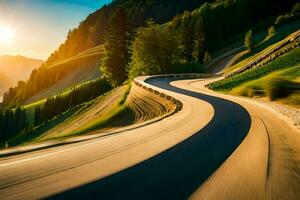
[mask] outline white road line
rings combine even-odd
[[[92,142],[85,144],[84,144],[74,147],[63,150],[58,151],[46,154],[25,159],[12,162],[3,164],[0,164],[0,168],[22,163],[25,162],[35,160],[40,158],[47,157],[57,154],[69,151],[80,148],[82,148],[82,147],[94,144],[101,142],[103,140],[100,140]]]

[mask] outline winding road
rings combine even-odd
[[[173,97],[181,101],[183,105],[182,110],[168,117],[154,123],[133,125],[126,129],[107,136],[72,144],[45,149],[0,159],[0,199],[35,199],[39,198],[62,199],[185,199],[189,198],[202,199],[283,199],[297,199],[300,195],[299,177],[300,171],[299,163],[300,139],[295,130],[290,127],[273,112],[266,108],[244,99],[214,93],[202,87],[209,79],[187,80],[164,78],[149,78],[141,77],[139,81],[146,85]]]

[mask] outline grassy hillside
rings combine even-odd
[[[36,101],[31,102],[23,105],[23,107],[26,111],[27,118],[27,122],[31,125],[33,124],[35,107],[38,106],[43,107],[48,97],[54,97],[59,96],[64,97],[69,94],[75,89],[78,89],[86,86],[93,82],[94,82],[98,79],[92,79],[94,80],[89,80],[82,83],[80,83],[70,87],[64,88],[63,91],[55,93],[54,91],[52,91],[46,90],[45,92],[47,95],[48,96],[44,98],[40,98]],[[50,95],[50,93],[54,93],[53,95]],[[59,86],[58,84],[57,88]],[[55,88],[54,89],[55,91]]]
[[[69,66],[69,67],[76,66],[77,70],[72,71],[69,73],[56,83],[50,87],[39,92],[22,103],[24,104],[29,104],[63,92],[68,90],[73,87],[77,87],[79,85],[83,83],[87,83],[90,81],[95,79],[100,76],[99,65],[100,67],[101,60],[103,56],[103,45],[102,45],[89,49],[67,59],[56,63],[47,67],[51,69]],[[96,59],[96,61],[92,63],[87,67],[85,65],[89,62],[89,59]]]
[[[259,31],[254,34],[254,40],[256,44],[256,45],[255,49],[251,52],[247,50],[245,50],[236,56],[234,63],[227,69],[226,69],[225,73],[228,74],[240,69],[248,63],[253,60],[260,56],[265,52],[273,48],[279,44],[286,38],[288,38],[290,34],[300,29],[300,20],[294,22],[286,24],[277,28],[275,34],[270,37],[268,37],[267,28],[264,29]],[[238,43],[242,44],[243,39]]]
[[[300,105],[300,62],[298,62],[298,66],[293,67],[271,73],[265,76],[255,80],[247,82],[233,89],[229,94],[251,97],[268,97],[271,101],[278,100],[284,103],[293,105],[298,106]]]
[[[79,53],[65,60],[54,63],[51,65],[44,65],[40,68],[32,72],[30,80],[24,85],[19,85],[13,89],[13,92],[6,94],[7,98],[5,98],[5,104],[9,105],[20,104],[26,104],[31,103],[50,96],[60,93],[66,89],[90,80],[92,80],[100,76],[99,66],[103,57],[103,47],[102,45],[87,50]],[[33,92],[32,89],[36,89]]]
[[[165,1],[159,0],[150,1],[142,0],[137,1],[129,0],[116,0],[93,13],[86,18],[78,27],[70,31],[64,43],[59,46],[56,51],[52,53],[43,66],[37,70],[32,72],[29,80],[24,84],[22,83],[5,94],[3,98],[3,105],[7,107],[11,106],[15,106],[25,102],[37,100],[40,92],[47,90],[73,72],[82,70],[82,68],[91,68],[99,65],[103,54],[101,54],[101,46],[104,42],[104,33],[110,22],[111,17],[114,13],[116,7],[121,6],[123,7],[128,16],[127,33],[130,39],[134,38],[134,34],[137,28],[145,25],[146,19],[153,18],[155,22],[162,24],[172,20],[169,27],[174,32],[173,36],[177,35],[180,40],[180,57],[175,59],[179,62],[191,62],[206,63],[210,61],[210,55],[224,43],[233,37],[240,34],[261,21],[289,11],[294,3],[294,0],[287,0],[283,4],[281,0],[275,0],[271,2],[268,0],[251,0],[227,1],[193,0],[189,1],[177,0],[169,0]],[[41,95],[40,98],[45,97],[45,95]],[[66,84],[67,87],[73,84]],[[204,59],[207,54],[207,60]]]
[[[94,114],[100,111],[97,107],[103,108],[105,101],[111,99],[111,93],[109,92],[95,99],[76,106],[57,116],[46,123],[34,128],[30,133],[23,134],[19,134],[15,137],[12,138],[8,141],[10,145],[17,145],[24,144],[32,142],[38,142],[56,138],[61,138],[70,136],[74,135],[69,130],[77,129],[88,122],[98,116]],[[33,111],[35,110],[31,109],[35,107],[34,103],[25,107],[27,112]],[[83,117],[84,119],[80,125],[77,120]],[[45,102],[36,102],[36,104],[42,104]],[[89,116],[88,120],[86,120],[85,116]],[[30,115],[34,113],[26,113]],[[73,126],[71,125],[73,122]]]
[[[295,40],[280,49],[276,48],[285,42],[299,33],[299,31],[297,31],[291,34],[292,31],[299,30],[300,27],[300,22],[296,20],[296,22],[286,25],[279,29],[273,39],[272,38],[268,38],[259,43],[254,51],[250,53],[247,53],[240,57],[236,64],[225,71],[229,74],[233,71],[236,71],[243,68],[248,63],[250,63],[266,53],[274,49],[278,49],[275,53],[280,56],[271,58],[267,57],[256,66],[245,71],[228,77],[220,81],[210,84],[209,87],[214,90],[225,92],[230,94],[251,97],[268,97],[269,100],[274,101],[274,100],[288,104],[299,106],[300,104],[300,52],[299,41]],[[288,48],[297,45],[298,45],[295,49]],[[278,40],[288,35],[288,37],[278,41]]]
[[[107,130],[111,130],[132,124],[144,122],[159,117],[163,117],[175,111],[176,105],[171,101],[135,85],[125,84],[90,101],[77,106],[59,115],[51,120],[47,123],[33,129],[30,134],[20,134],[8,141],[9,145],[25,145],[31,143],[36,143],[51,140],[63,140],[70,137],[86,134],[91,134],[96,133],[106,135]],[[28,105],[27,109],[29,109],[32,105]],[[4,144],[0,142],[0,147]]]
[[[83,60],[94,58],[92,57],[102,58],[104,53],[103,45],[99,45],[99,46],[94,47],[78,53],[78,54],[75,55],[61,61],[54,62],[54,63],[46,67],[49,67],[47,68],[63,67],[66,65],[70,65],[78,63],[81,61],[85,61]]]
[[[224,80],[211,84],[210,87],[215,90],[229,91],[238,86],[246,82],[256,79],[260,78],[274,71],[279,70],[285,69],[297,66],[300,64],[300,49],[299,47],[282,56],[266,65],[262,67],[253,69]]]

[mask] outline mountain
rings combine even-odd
[[[111,17],[116,9],[120,6],[124,8],[128,16],[128,22],[129,38],[134,38],[137,28],[145,25],[148,18],[152,18],[155,23],[162,24],[173,24],[174,33],[179,32],[186,41],[182,46],[185,48],[184,53],[186,58],[182,58],[182,60],[193,61],[194,57],[194,53],[197,53],[197,60],[202,62],[204,55],[208,55],[220,47],[220,45],[236,35],[242,34],[254,25],[265,20],[286,12],[298,0],[188,0],[115,0],[91,14],[74,29],[70,30],[65,41],[50,56],[42,66],[31,73],[29,81],[20,84],[6,93],[3,99],[3,104],[19,104],[23,102],[45,90],[47,90],[72,73],[85,69],[91,71],[99,69],[104,53],[103,51],[104,35]],[[197,47],[195,44],[195,33],[197,36]],[[78,83],[78,80],[73,80],[72,84]]]
[[[103,44],[103,38],[105,30],[112,14],[117,7],[124,7],[127,13],[130,22],[129,29],[133,30],[138,27],[145,25],[145,21],[150,18],[151,18],[157,23],[161,24],[167,22],[173,18],[173,17],[186,11],[191,11],[206,2],[212,2],[215,0],[149,0],[115,0],[109,4],[101,8],[88,16],[85,20],[81,22],[79,26],[73,30],[70,30],[64,43],[60,45],[57,51],[53,52],[46,62],[46,64],[51,64],[63,60],[80,52],[99,45]]]
[[[88,75],[92,71],[99,68],[103,55],[103,36],[110,19],[116,8],[121,6],[125,8],[130,22],[128,25],[129,32],[134,33],[135,28],[145,25],[146,20],[151,18],[156,22],[161,24],[170,20],[175,16],[182,13],[187,10],[192,10],[203,4],[214,0],[149,0],[114,0],[109,5],[104,6],[88,16],[85,20],[81,22],[77,28],[70,30],[64,43],[61,44],[55,52],[53,52],[43,65],[36,70],[33,70],[28,81],[17,86],[6,92],[3,99],[4,104],[11,104],[23,102],[32,97],[37,95],[44,90],[46,90],[60,82],[64,82],[65,77],[82,70],[86,70]],[[82,80],[73,80],[72,84],[78,83]]]
[[[0,96],[2,96],[3,92],[7,90],[12,84],[12,81],[4,74],[0,72]],[[1,101],[1,97],[0,99]]]
[[[28,79],[30,74],[32,70],[38,67],[42,64],[42,60],[33,59],[29,58],[19,55],[15,56],[9,55],[2,55],[4,56],[0,56],[0,71],[4,74],[11,80],[14,85],[20,80],[24,80]]]

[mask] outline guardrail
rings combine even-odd
[[[176,111],[177,111],[181,110],[183,105],[181,101],[163,92],[158,90],[153,86],[145,82],[148,79],[157,78],[157,79],[176,78],[206,78],[211,77],[214,75],[212,74],[199,74],[194,73],[190,74],[177,74],[159,75],[143,77],[139,77],[134,79],[133,82],[136,85],[150,92],[160,96],[161,97],[176,104]]]

